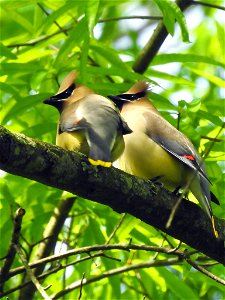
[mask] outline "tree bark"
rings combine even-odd
[[[67,191],[96,202],[109,206],[119,213],[124,212],[128,213],[178,239],[221,263],[225,264],[225,249],[224,245],[225,235],[225,221],[216,219],[216,227],[219,232],[219,237],[217,240],[213,233],[211,223],[209,219],[199,206],[183,198],[176,212],[175,216],[170,227],[166,229],[166,224],[170,215],[171,211],[178,200],[177,196],[162,187],[151,182],[125,173],[117,169],[113,168],[94,167],[89,164],[85,156],[75,152],[68,151],[56,146],[29,138],[21,134],[14,134],[0,125],[0,168],[9,173],[31,179],[50,186]]]

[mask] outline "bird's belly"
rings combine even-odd
[[[65,149],[72,151],[77,151],[81,152],[86,155],[88,155],[89,151],[89,147],[87,143],[86,139],[83,133],[82,133],[78,131],[74,132],[64,132],[56,136],[56,145],[60,146]]]
[[[138,176],[145,179],[151,179],[156,177],[160,177],[159,181],[163,183],[166,188],[172,190],[179,186],[181,187],[184,186],[187,181],[190,174],[189,169],[180,161],[167,152],[159,145],[142,133],[137,134],[133,133],[124,137],[125,141],[125,150],[122,155],[118,160],[116,166],[121,169],[130,174]]]
[[[114,161],[121,155],[124,150],[125,145],[123,137],[121,134],[118,134],[114,143],[113,144],[111,152],[112,157],[112,161]]]

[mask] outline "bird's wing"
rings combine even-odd
[[[209,181],[208,177],[207,177],[205,168],[203,160],[201,158],[188,138],[185,136],[168,122],[161,116],[147,111],[143,114],[146,119],[147,128],[146,133],[147,135],[164,149],[172,155],[194,170],[197,171],[201,178],[205,180]]]

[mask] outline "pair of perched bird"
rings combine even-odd
[[[43,102],[57,108],[60,114],[60,118],[57,130],[56,144],[68,150],[79,151],[87,155],[89,163],[109,168],[115,160],[118,168],[128,173],[147,179],[157,178],[168,190],[173,190],[179,187],[190,190],[200,203],[212,222],[214,232],[217,237],[211,206],[211,199],[209,183],[203,161],[189,139],[163,118],[147,97],[148,84],[142,81],[137,83],[125,93],[115,96],[108,96],[109,99],[97,94],[87,87],[75,84],[77,72],[71,72],[62,82],[57,94]]]

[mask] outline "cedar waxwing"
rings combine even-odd
[[[116,108],[115,104],[110,100],[100,95],[95,94],[94,92],[87,87],[80,85],[75,85],[75,80],[77,76],[77,72],[71,72],[63,81],[60,86],[59,90],[57,94],[44,101],[45,104],[48,104],[56,107],[60,114],[60,118],[57,129],[56,144],[67,150],[75,151],[79,151],[87,155],[89,162],[93,165],[100,165],[106,167],[110,167],[113,161],[117,159],[124,149],[124,143],[123,134],[131,133],[130,129],[120,115]]]
[[[129,89],[127,93],[115,96],[107,96],[117,104],[121,111],[121,115],[131,129],[133,133],[124,137],[125,143],[125,149],[123,153],[115,163],[115,166],[128,173],[147,179],[157,178],[168,190],[174,190],[179,187],[192,192],[195,197],[200,203],[212,222],[213,229],[216,237],[219,237],[215,227],[214,220],[210,203],[211,199],[208,179],[203,161],[197,152],[190,140],[162,117],[147,97],[148,84],[142,81],[137,83]]]

